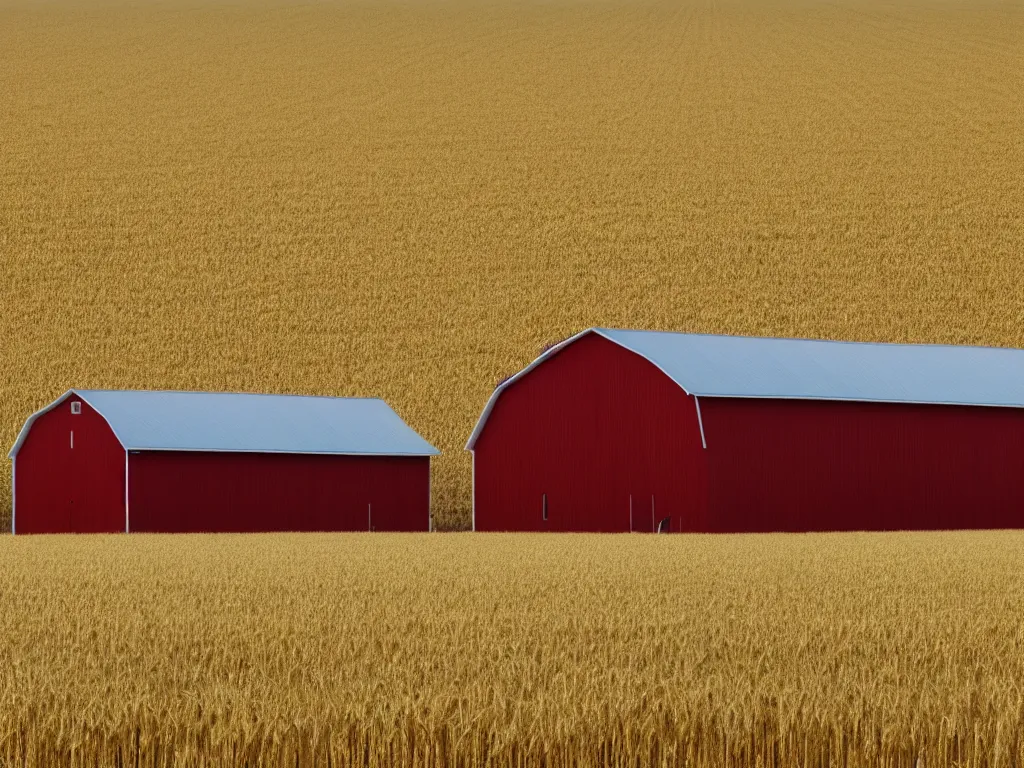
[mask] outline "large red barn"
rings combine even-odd
[[[430,456],[439,452],[411,429],[384,401],[378,399],[193,392],[71,390],[29,418],[11,451],[13,484],[12,533],[115,532],[228,532],[376,530],[383,531],[427,531],[430,524]]]
[[[726,532],[1005,528],[1024,528],[1024,351],[998,348],[862,343],[704,335],[591,328],[555,346],[494,391],[467,444],[473,455],[473,519],[477,531],[651,531]]]

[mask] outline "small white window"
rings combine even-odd
[[[81,413],[81,401],[71,401],[71,413],[77,415]]]

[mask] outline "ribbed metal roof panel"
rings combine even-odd
[[[405,423],[383,400],[371,398],[347,398],[229,393],[154,391],[70,390],[105,418],[124,447],[129,450],[167,450],[370,455],[438,455],[438,451]],[[34,419],[48,410],[50,406],[29,419],[11,452],[12,457],[16,453]]]
[[[818,399],[1024,407],[1024,350],[986,347],[852,342],[800,339],[723,336],[595,328],[595,332],[650,360],[689,393],[701,396]]]

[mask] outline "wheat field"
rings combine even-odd
[[[543,344],[594,325],[691,331],[1024,346],[1024,7],[1019,0],[675,0],[415,0],[280,0],[0,0],[0,439],[6,452],[28,414],[70,387],[203,389],[381,396],[445,454],[435,462],[434,515],[441,527],[461,528],[470,522],[470,464],[462,448],[495,382],[533,360]],[[9,462],[2,463],[0,515],[10,514]]]
[[[509,766],[559,768],[596,766],[1010,768],[1024,761],[1024,532],[752,535],[731,536],[416,534],[161,535],[0,537],[0,765],[39,768],[70,766]]]
[[[468,525],[470,473],[462,446],[496,380],[528,363],[544,344],[592,325],[712,332],[1024,346],[1024,6],[1017,0],[678,0],[318,0],[0,0],[0,438],[6,451],[28,414],[71,386],[203,389],[381,396],[445,454],[434,462],[434,520],[450,529]],[[967,533],[744,536],[355,535],[0,537],[0,768],[80,766],[545,766],[1008,768],[1024,764],[1024,534]],[[10,514],[9,463],[0,472],[0,519]]]

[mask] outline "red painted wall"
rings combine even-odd
[[[372,526],[377,531],[427,531],[429,515],[429,457],[371,457],[205,452],[142,452],[129,454],[129,516],[131,532],[168,532],[368,531],[368,504],[372,504]]]
[[[946,529],[1024,527],[1024,409],[840,402],[701,398],[710,482],[711,531],[763,531]]]
[[[36,419],[15,458],[15,533],[119,532],[125,529],[125,452],[104,419],[83,401],[80,414],[71,414],[71,402],[79,399],[69,395],[52,410]],[[74,448],[70,441],[74,431]]]
[[[1024,409],[789,400],[700,398],[707,450],[702,450],[693,399],[646,360],[593,333],[581,338],[508,387],[498,399],[475,446],[475,513],[477,530],[628,531],[628,494],[634,493],[635,528],[650,531],[650,494],[656,496],[656,518],[672,514],[672,530],[720,532],[769,531],[1024,528]],[[550,520],[541,521],[541,496],[548,493]]]
[[[648,361],[593,333],[568,346],[507,388],[499,397],[474,448],[474,510],[476,530],[630,531],[630,495],[633,500],[633,530],[652,531],[651,500],[654,496],[654,519],[671,516],[671,530],[704,530],[706,471],[694,401]],[[542,495],[547,494],[549,519],[542,520]]]

